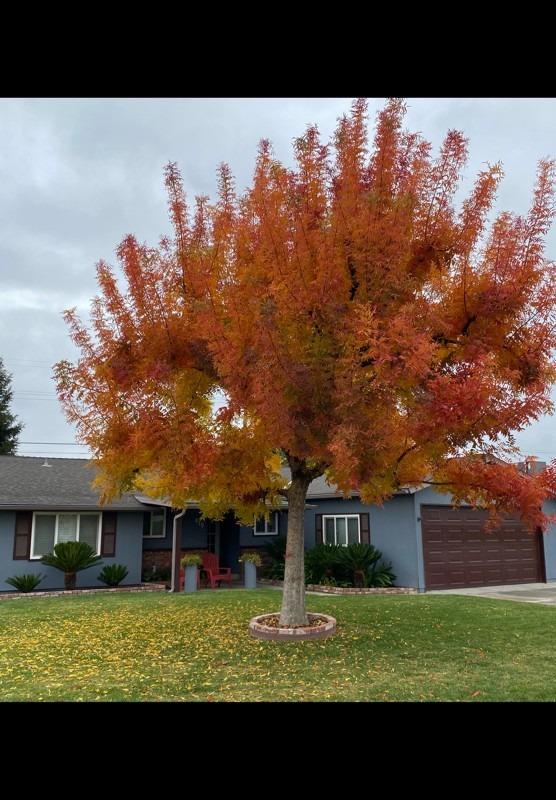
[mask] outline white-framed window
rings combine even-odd
[[[150,512],[150,522],[148,532],[144,534],[144,538],[164,538],[166,534],[166,508],[161,508]]]
[[[101,523],[101,514],[97,512],[34,512],[33,517],[30,559],[37,559],[53,551],[55,545],[61,542],[74,541],[83,541],[87,543],[94,549],[96,554],[100,554]]]
[[[345,546],[355,543],[360,543],[361,539],[360,530],[360,517],[357,513],[353,515],[323,515],[323,542],[326,544],[333,544]]]
[[[270,514],[268,520],[263,516],[259,517],[254,520],[254,524],[253,531],[254,535],[266,536],[271,535],[276,535],[278,532],[278,512],[275,511]]]

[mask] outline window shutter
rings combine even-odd
[[[322,544],[323,542],[322,514],[315,514],[315,544]]]
[[[102,512],[101,556],[111,557],[116,555],[116,548],[117,512]]]
[[[360,529],[361,543],[370,544],[370,532],[369,513],[359,513],[360,521]]]
[[[150,537],[151,521],[151,512],[143,512],[143,537]]]
[[[13,560],[28,560],[30,556],[32,521],[32,511],[17,511],[16,516],[14,541]]]

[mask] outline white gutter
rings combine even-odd
[[[178,540],[177,520],[185,515],[186,510],[184,507],[180,513],[174,516],[173,525],[172,552],[172,560],[171,585],[170,592],[179,592],[180,589],[179,584],[179,564],[176,563],[179,557],[181,550]]]

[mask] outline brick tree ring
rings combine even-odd
[[[307,614],[310,624],[306,626],[288,627],[278,627],[279,613],[271,613],[257,616],[251,619],[249,625],[250,635],[257,638],[276,641],[295,641],[313,639],[324,639],[336,633],[336,619],[328,615],[312,613]]]

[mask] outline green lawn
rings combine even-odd
[[[192,595],[141,594],[101,595],[0,601],[0,700],[357,700],[464,700],[556,700],[556,608],[470,597],[442,596],[308,596],[308,609],[334,614],[338,621],[338,635],[322,642],[275,643],[251,639],[246,628],[252,615],[278,609],[281,592],[269,589],[207,591]]]

